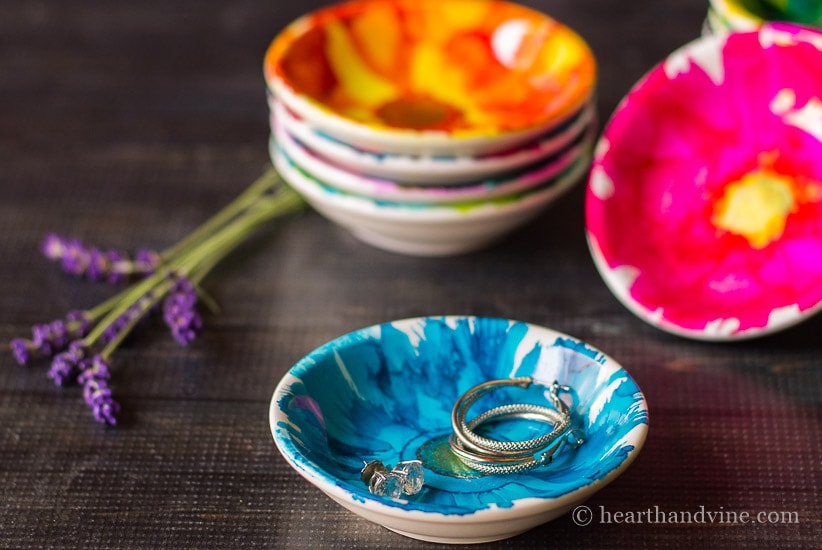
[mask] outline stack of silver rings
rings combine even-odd
[[[528,388],[535,380],[530,377],[518,377],[509,379],[493,380],[475,386],[462,395],[452,410],[452,423],[453,433],[450,439],[450,446],[457,457],[468,467],[486,474],[506,474],[521,473],[543,465],[549,464],[560,450],[567,445],[575,447],[583,443],[581,432],[572,426],[571,410],[559,396],[559,392],[570,392],[571,388],[555,381],[550,385],[547,394],[548,406],[526,403],[518,403],[499,405],[480,414],[468,422],[466,416],[473,404],[484,395],[505,386]],[[478,434],[477,430],[485,425],[509,419],[522,419],[546,423],[552,427],[550,432],[532,439],[511,441],[494,439]]]

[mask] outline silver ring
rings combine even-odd
[[[464,425],[465,427],[461,433],[466,437],[460,438],[464,447],[480,451],[490,450],[499,455],[518,455],[542,448],[560,436],[570,424],[570,414],[560,412],[554,409],[537,405],[525,404],[511,404],[497,407],[483,413]],[[553,431],[536,438],[518,441],[501,441],[478,435],[474,430],[487,422],[501,420],[507,418],[519,418],[547,423],[553,425]],[[466,443],[466,438],[470,443]]]
[[[456,438],[452,435],[450,440],[452,452],[459,458],[462,463],[471,468],[486,474],[502,474],[523,473],[539,466],[550,464],[553,460],[554,456],[562,450],[566,445],[578,446],[581,442],[573,431],[556,441],[551,445],[546,446],[541,452],[519,457],[512,456],[504,457],[492,456],[487,454],[475,453],[464,448]]]
[[[488,393],[505,386],[527,388],[535,381],[530,377],[494,380],[474,386],[459,398],[452,411],[452,425],[453,433],[449,440],[452,451],[466,465],[481,472],[491,474],[503,474],[523,472],[552,461],[554,456],[567,444],[577,446],[583,442],[579,432],[571,427],[571,414],[569,408],[559,397],[559,391],[572,391],[569,387],[560,385],[556,382],[550,385],[547,397],[551,407],[527,403],[517,403],[501,405],[486,411],[469,421],[464,420],[468,411],[477,400]],[[485,424],[511,418],[518,418],[546,423],[552,426],[551,432],[529,440],[504,441],[478,435],[474,430]]]
[[[473,430],[477,425],[483,423],[483,417],[492,411],[487,412],[467,424],[465,420],[466,415],[471,406],[481,397],[501,387],[510,386],[527,388],[535,381],[530,377],[520,377],[510,379],[492,380],[478,385],[468,390],[456,403],[452,411],[452,429],[464,447],[480,452],[489,451],[496,453],[520,453],[541,448],[560,435],[570,423],[570,412],[565,404],[558,396],[559,390],[569,390],[555,382],[551,385],[548,397],[555,410],[550,410],[545,407],[533,406],[533,411],[540,411],[547,421],[555,426],[551,433],[533,439],[521,441],[499,441],[478,435]],[[522,413],[522,405],[517,405],[515,410]]]

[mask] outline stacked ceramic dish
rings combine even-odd
[[[590,48],[574,31],[543,14],[517,4],[486,0],[358,0],[322,9],[298,19],[277,36],[267,51],[264,66],[271,110],[271,158],[284,178],[319,212],[370,244],[397,252],[416,255],[445,255],[469,251],[486,245],[536,216],[587,172],[596,125],[595,103],[596,65]]]
[[[710,33],[754,30],[767,21],[781,21],[822,28],[822,2],[818,0],[711,0],[705,22],[704,33]]]

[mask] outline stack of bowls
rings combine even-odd
[[[399,253],[434,256],[460,253],[482,247],[535,217],[587,172],[596,128],[595,104],[596,65],[590,48],[574,31],[541,13],[513,3],[485,0],[358,0],[321,9],[294,21],[275,38],[266,54],[264,68],[271,110],[271,156],[281,174],[316,210],[370,244]]]
[[[704,34],[752,31],[758,28],[766,21],[781,21],[822,28],[822,2],[818,0],[711,0],[705,22]]]

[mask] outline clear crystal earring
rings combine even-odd
[[[424,484],[424,472],[421,460],[411,460],[398,463],[391,472],[401,477],[403,484],[403,492],[407,495],[413,495],[419,492],[422,488]]]
[[[361,479],[367,486],[370,493],[380,496],[385,496],[394,499],[399,498],[403,492],[403,481],[401,477],[390,472],[386,466],[379,459],[365,464],[361,472]]]
[[[386,466],[381,460],[375,460],[365,464],[361,472],[361,480],[365,483],[372,494],[397,499],[404,495],[413,495],[419,492],[424,484],[424,475],[422,464],[419,460],[415,460],[400,462],[393,468]]]

